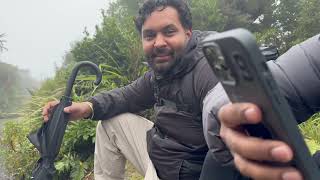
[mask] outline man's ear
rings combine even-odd
[[[190,29],[185,29],[186,37],[187,35],[188,39],[190,39],[192,35],[192,30]]]

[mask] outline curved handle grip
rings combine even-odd
[[[74,67],[67,83],[65,94],[66,97],[69,97],[71,93],[73,85],[77,75],[80,68],[86,66],[90,67],[94,70],[96,75],[96,79],[94,83],[97,85],[101,82],[102,78],[102,74],[97,65],[89,61],[83,61],[78,63],[74,66]]]

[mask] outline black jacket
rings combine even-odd
[[[203,135],[202,116],[202,102],[208,91],[214,87],[218,82],[203,55],[199,42],[208,32],[193,31],[193,34],[186,48],[186,51],[183,56],[168,74],[164,76],[158,76],[152,71],[147,72],[141,77],[132,83],[124,87],[96,95],[90,100],[93,104],[95,117],[94,115],[93,119],[107,119],[121,113],[128,112],[134,113],[154,106],[155,112],[155,123],[153,128],[147,133],[148,149],[149,155],[157,171],[159,178],[166,180],[189,179],[197,179],[200,174],[203,161],[208,149]]]

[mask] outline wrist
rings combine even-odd
[[[84,102],[83,103],[87,106],[88,106],[87,110],[84,117],[86,119],[92,119],[94,115],[94,113],[93,104],[90,102],[86,102],[88,101]]]

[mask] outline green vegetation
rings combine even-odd
[[[0,94],[3,95],[0,99],[0,112],[4,113],[5,112],[10,110],[18,103],[18,99],[16,96],[17,92],[20,88],[18,84],[18,69],[15,67],[8,64],[2,63],[0,61],[0,81],[1,85],[0,90]]]
[[[14,113],[17,114],[16,111],[24,101],[29,98],[31,94],[33,89],[34,89],[39,85],[36,81],[31,78],[28,71],[19,69],[16,67],[6,63],[0,62],[0,95],[1,93],[0,100],[0,119],[5,118],[12,117]]]
[[[128,84],[146,71],[148,67],[143,64],[144,59],[139,36],[134,28],[133,15],[137,12],[138,6],[144,0],[114,0],[107,10],[102,11],[103,21],[96,27],[96,31],[93,35],[86,32],[83,39],[75,43],[70,52],[66,53],[62,67],[58,69],[54,78],[46,80],[38,90],[34,92],[21,111],[22,117],[17,121],[6,122],[3,132],[1,143],[4,147],[1,152],[4,158],[7,170],[17,179],[29,179],[31,170],[40,155],[28,141],[26,137],[30,132],[38,128],[42,124],[41,113],[42,107],[46,102],[60,98],[64,90],[66,80],[74,63],[81,61],[88,60],[98,64],[103,73],[103,82],[99,87],[95,87],[92,83],[94,76],[90,76],[88,71],[83,71],[77,80],[73,92],[73,101],[79,101],[84,100],[96,93],[104,90],[108,90]],[[266,44],[274,44],[283,52],[293,45],[317,33],[320,28],[319,17],[320,3],[315,0],[301,0],[295,1],[283,0],[271,1],[249,0],[187,0],[191,4],[194,21],[194,29],[224,31],[232,28],[241,27],[247,28],[255,33],[259,42]],[[61,150],[56,162],[57,174],[56,179],[93,179],[93,156],[96,122],[88,121],[70,122],[66,132]],[[7,96],[0,96],[0,109],[6,109],[6,112],[14,112],[14,104],[20,104],[17,97],[19,88],[17,68],[0,62],[0,73],[1,95],[7,92]],[[319,116],[315,115],[310,121],[301,125],[302,132],[305,134],[312,151],[319,149],[320,139],[319,122]],[[130,173],[131,179],[143,179],[134,173]],[[0,35],[0,46],[3,45],[3,35]],[[135,172],[129,164],[128,172]],[[3,82],[9,83],[11,86],[3,86]],[[144,115],[150,114],[145,111]],[[9,75],[5,73],[13,73]]]

